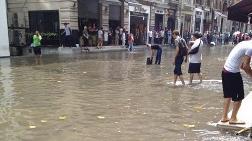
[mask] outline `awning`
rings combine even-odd
[[[134,6],[139,5],[143,5],[138,2],[139,1],[133,0],[125,0],[125,2],[126,2],[130,5]]]
[[[106,2],[112,5],[121,5],[121,2],[118,0],[106,0]]]
[[[203,12],[203,10],[199,8],[195,8],[195,11]]]
[[[252,11],[252,0],[243,0],[234,5],[228,8],[228,19],[231,20],[242,22],[248,23],[248,16]],[[252,19],[251,22],[252,24]]]

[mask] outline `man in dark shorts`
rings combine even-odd
[[[179,45],[181,41],[181,40],[185,40],[179,36],[179,32],[178,31],[174,31],[173,33],[173,37],[175,40],[176,52],[175,57],[173,63],[174,66],[175,64],[174,73],[174,81],[173,85],[176,86],[176,82],[178,77],[179,77],[184,87],[185,83],[183,77],[181,66],[185,59],[185,62],[187,62],[187,56],[185,57],[180,54],[180,49]]]
[[[221,121],[222,122],[229,122],[229,124],[244,124],[246,123],[237,119],[237,114],[241,105],[241,103],[244,98],[244,93],[243,82],[242,77],[240,73],[240,69],[244,70],[251,78],[252,76],[252,71],[250,65],[251,58],[252,54],[252,40],[248,41],[244,41],[236,45],[230,53],[225,63],[222,73],[222,79],[224,98],[224,102],[223,115]],[[233,108],[231,118],[228,117],[228,112],[231,100],[233,101]]]

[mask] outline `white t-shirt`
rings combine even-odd
[[[71,31],[70,27],[66,26],[64,30],[65,30],[65,35],[67,36],[71,35]]]
[[[192,63],[201,63],[202,59],[202,50],[203,42],[200,38],[196,40],[195,40],[193,45],[190,50],[189,49],[189,53],[190,51],[191,50],[198,47],[199,46],[199,49],[197,53],[195,54],[190,54],[189,57],[189,62]],[[200,44],[200,46],[198,45]]]
[[[108,32],[106,30],[104,33],[104,41],[107,42],[108,40]]]
[[[160,36],[163,37],[164,37],[164,31],[162,29],[160,32]]]
[[[125,41],[126,39],[126,35],[124,31],[122,34],[122,40]]]
[[[153,36],[153,35],[152,31],[149,31],[148,33],[148,37],[152,38]]]
[[[98,38],[102,39],[103,37],[103,32],[104,31],[100,30],[98,32]]]
[[[240,67],[242,62],[242,58],[246,55],[248,56],[252,56],[252,40],[248,41],[245,41],[241,42],[234,47],[230,53],[226,61],[224,66],[225,70],[229,71],[230,72],[235,73],[240,72]]]

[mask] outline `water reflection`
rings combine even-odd
[[[157,65],[145,66],[146,57],[144,52],[140,51],[130,54],[126,52],[99,53],[95,54],[53,55],[54,54],[42,56],[43,62],[41,65],[35,65],[33,57],[24,57],[7,59],[8,61],[1,60],[0,89],[1,94],[0,135],[2,141],[18,141],[22,140],[29,141],[51,141],[60,140],[64,141],[101,140],[105,141],[122,140],[142,140],[146,141],[161,140],[216,140],[226,137],[230,140],[234,140],[238,138],[228,134],[216,131],[216,127],[211,126],[206,123],[211,122],[218,122],[222,109],[222,88],[220,80],[220,72],[230,48],[218,47],[217,48],[204,48],[203,75],[205,81],[201,84],[196,83],[192,86],[173,88],[169,84],[173,79],[173,69],[172,62],[174,50],[168,49],[164,54],[161,66]],[[183,65],[185,78],[189,78],[187,72],[188,64]],[[247,93],[249,89],[249,79],[245,78],[245,88]],[[31,125],[37,127],[34,129],[30,129]],[[240,140],[246,139],[241,137]]]

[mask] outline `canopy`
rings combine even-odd
[[[248,19],[248,15],[252,12],[252,0],[243,0],[234,5],[228,8],[228,19],[231,20],[242,22],[248,23],[249,17]],[[250,20],[251,22],[252,24],[252,20]]]

